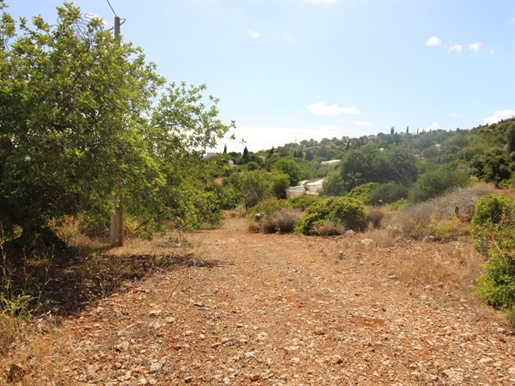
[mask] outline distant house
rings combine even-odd
[[[328,161],[323,161],[322,160],[321,165],[329,165],[334,166],[338,165],[341,161],[342,160],[330,160]]]
[[[286,191],[286,198],[288,199],[293,198],[299,196],[305,195],[306,193],[305,187],[302,185],[298,185],[300,186],[291,187],[287,188]]]
[[[291,187],[286,189],[286,197],[287,199],[299,196],[306,195],[318,195],[321,188],[322,188],[324,180],[323,178],[301,181],[298,186]]]
[[[203,158],[206,159],[208,159],[216,156],[220,153],[210,152],[206,152],[206,154],[204,154]]]

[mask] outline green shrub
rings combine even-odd
[[[279,199],[286,199],[286,190],[290,185],[290,179],[288,175],[279,171],[274,171],[271,175],[271,180],[272,186],[271,184],[272,194]]]
[[[373,187],[369,194],[369,205],[376,205],[389,204],[397,202],[408,197],[408,188],[405,186],[394,182],[390,182],[385,184],[377,185]]]
[[[475,291],[478,295],[480,299],[491,305],[505,310],[511,324],[515,327],[515,236],[511,234],[505,239],[497,243],[492,243],[489,252],[489,260],[486,266],[486,273],[479,277]]]
[[[414,203],[422,202],[438,196],[444,193],[448,190],[455,187],[461,187],[467,185],[470,181],[468,176],[464,173],[456,170],[450,165],[444,165],[428,171],[418,179],[410,190],[408,195],[411,202]]]
[[[291,203],[287,200],[282,200],[274,198],[270,198],[260,202],[252,208],[249,212],[249,216],[254,217],[258,213],[263,213],[266,215],[270,215],[283,209],[292,209]]]
[[[365,206],[361,201],[354,198],[346,197],[329,197],[315,203],[308,208],[298,226],[298,231],[307,235],[312,235],[317,233],[317,229],[328,222],[332,222],[342,224],[345,229],[351,229],[355,231],[362,231],[366,228],[367,224],[365,213]]]
[[[248,171],[252,171],[261,169],[261,168],[257,162],[250,161],[252,162],[247,163],[247,169]]]
[[[374,182],[371,182],[355,187],[345,196],[355,198],[360,200],[367,205],[373,205],[376,203],[371,202],[370,195],[370,194],[373,190],[374,189],[379,186],[379,184]]]
[[[491,240],[496,240],[501,241],[507,237],[508,233],[512,232],[515,225],[515,201],[507,198],[501,194],[487,194],[479,199],[476,204],[474,214],[472,218],[472,229],[473,235],[476,240],[475,248],[484,254],[488,251]]]
[[[304,211],[316,202],[320,200],[321,199],[317,196],[309,195],[301,195],[303,196],[299,196],[292,198],[288,200],[291,204],[292,208],[297,209]]]

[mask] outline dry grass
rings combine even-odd
[[[385,216],[385,212],[382,208],[376,207],[372,207],[374,208],[369,208],[366,214],[366,221],[375,229],[379,229],[382,225],[383,220]]]
[[[299,210],[285,209],[280,210],[268,215],[264,215],[258,222],[254,218],[250,218],[247,223],[247,231],[250,233],[262,233],[266,234],[281,233],[290,233],[294,232],[296,226],[300,220],[300,214]]]
[[[478,198],[495,190],[494,185],[484,184],[480,184],[470,187],[453,189],[444,195],[426,202],[410,206],[404,207],[393,216],[389,216],[387,227],[393,229],[400,231],[405,237],[410,237],[416,239],[435,238],[439,240],[450,240],[458,238],[469,233],[468,225],[474,213],[475,203]]]
[[[443,310],[435,320],[453,326],[452,314],[468,315],[468,327],[479,337],[495,323],[505,326],[503,316],[479,302],[471,289],[481,272],[484,260],[474,249],[467,231],[468,205],[462,205],[458,216],[452,206],[471,201],[471,192],[462,191],[430,205],[408,208],[406,212],[383,212],[381,219],[387,226],[350,236],[323,237],[294,235],[279,236],[248,233],[251,228],[262,232],[263,223],[247,222],[247,232],[236,227],[244,228],[244,221],[237,218],[228,219],[230,229],[161,235],[154,240],[128,239],[124,246],[107,251],[101,249],[65,267],[66,280],[77,280],[69,298],[81,299],[80,289],[86,288],[96,296],[84,299],[80,309],[61,322],[54,318],[54,310],[29,323],[0,315],[0,383],[6,381],[13,368],[13,385],[58,385],[77,384],[79,378],[95,385],[100,374],[123,377],[132,369],[134,374],[149,364],[136,362],[160,345],[160,355],[170,357],[166,374],[152,373],[152,377],[167,377],[180,372],[179,364],[186,360],[188,370],[201,372],[204,355],[224,358],[226,364],[237,355],[244,356],[237,346],[213,346],[212,334],[221,339],[236,333],[225,326],[237,325],[234,331],[246,331],[245,324],[279,330],[274,339],[281,339],[291,333],[311,328],[297,316],[307,317],[317,309],[316,324],[327,318],[322,303],[331,308],[328,327],[310,336],[321,350],[333,350],[334,318],[352,322],[345,330],[364,325],[367,334],[373,335],[376,327],[385,328],[372,338],[378,341],[385,335],[395,341],[395,334],[389,332],[398,316],[379,310],[379,302],[387,309],[410,310],[403,315],[407,339],[402,343],[407,351],[412,345],[408,334],[420,327],[415,319],[411,320],[410,311],[421,312],[419,321],[434,318],[433,310]],[[191,253],[235,262],[220,269],[200,269],[183,258],[180,269],[164,271],[165,263],[156,256],[187,256]],[[261,347],[278,364],[285,356],[280,347],[290,347],[290,341],[270,341],[265,344],[278,344],[276,351]],[[192,351],[180,346],[181,339],[192,338],[207,334],[206,341],[197,340]],[[169,313],[167,328],[154,328],[167,317],[156,318],[149,313],[159,308]],[[425,225],[425,237],[412,238],[415,218]],[[183,384],[185,379],[162,378],[158,384]],[[328,236],[339,224],[328,224],[326,229],[319,229],[320,236]],[[393,363],[404,360],[386,351],[380,354]],[[309,369],[300,367],[309,360],[307,355],[294,370],[299,374]],[[441,360],[447,353],[428,348],[436,359]],[[344,301],[326,302],[338,293],[345,293]],[[131,343],[131,352],[118,348],[123,340]],[[336,350],[354,350],[340,341]],[[289,303],[292,309],[283,314],[278,311]],[[409,365],[403,362],[396,370],[399,374]],[[291,223],[290,214],[284,214],[285,226]],[[242,359],[231,364],[235,367],[246,363]],[[84,238],[89,249],[97,245]],[[364,331],[356,330],[351,336],[358,337]],[[272,319],[265,322],[265,317],[270,310]],[[194,334],[186,336],[183,331],[195,330]],[[261,332],[251,327],[248,334]],[[434,330],[425,332],[437,336],[436,326]],[[356,349],[362,352],[364,345],[358,344]],[[295,298],[302,307],[295,309]],[[487,327],[482,331],[479,326],[483,322]],[[145,274],[130,276],[129,272]]]
[[[320,236],[326,237],[329,236],[341,235],[345,233],[346,229],[345,225],[341,223],[332,221],[328,221],[323,224],[315,228],[316,233]]]

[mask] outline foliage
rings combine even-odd
[[[236,186],[232,184],[228,184],[223,187],[223,195],[222,199],[221,208],[225,210],[232,209],[237,207],[241,200],[241,193]]]
[[[489,259],[486,268],[486,273],[479,277],[475,289],[480,299],[493,306],[503,308],[506,312],[509,318],[511,324],[515,327],[515,250],[515,239],[512,227],[512,232],[503,239],[498,242],[494,242],[489,250]]]
[[[211,221],[214,195],[206,189],[201,152],[212,145],[231,128],[217,120],[217,98],[202,96],[205,86],[165,85],[165,80],[156,73],[155,65],[146,63],[142,50],[113,37],[99,19],[92,19],[83,34],[77,32],[76,26],[81,16],[80,10],[68,2],[62,7],[57,8],[60,23],[53,27],[40,17],[33,18],[33,28],[24,19],[18,24],[4,11],[0,25],[3,49],[0,53],[0,166],[1,174],[0,187],[1,225],[5,232],[12,233],[16,226],[23,227],[23,234],[18,243],[27,247],[38,240],[42,243],[54,243],[56,238],[47,225],[50,219],[86,212],[90,227],[103,226],[109,221],[108,214],[113,211],[113,195],[123,196],[123,208],[147,226],[149,230],[158,229],[162,221],[171,220],[185,227],[198,227],[197,221]]]
[[[247,164],[247,169],[248,171],[259,170],[260,168],[259,164],[256,162],[252,161],[248,163]]]
[[[259,232],[267,234],[274,233],[290,233],[294,231],[297,224],[298,224],[300,217],[298,212],[287,208],[282,209],[274,212],[272,214],[266,215],[261,219],[257,225]],[[250,225],[250,232],[256,225]],[[255,221],[251,221],[251,223],[255,223]]]
[[[286,158],[281,158],[273,164],[272,168],[272,172],[279,172],[285,174],[289,177],[289,186],[295,186],[307,176],[305,171],[294,159]]]
[[[320,195],[325,197],[334,196],[341,196],[345,195],[345,188],[340,169],[336,169],[335,171],[329,172],[327,176],[325,177],[322,189]]]
[[[371,200],[370,199],[370,195],[371,191],[379,185],[378,183],[374,182],[370,182],[353,188],[346,196],[354,198],[361,200],[364,204],[368,205],[372,204]]]
[[[451,188],[464,186],[469,183],[469,179],[467,175],[457,170],[451,165],[444,165],[428,170],[418,179],[410,190],[408,195],[411,202],[416,203],[428,200],[444,193]]]
[[[347,152],[340,167],[341,177],[345,191],[348,192],[356,187],[370,182],[383,183],[391,181],[408,186],[414,183],[417,178],[418,172],[417,166],[419,162],[414,153],[409,147],[393,146],[388,149],[383,149],[379,148],[373,143],[369,142],[364,146]]]
[[[307,195],[303,195],[295,197],[289,199],[290,205],[291,203],[292,208],[297,209],[304,211],[316,202],[320,200],[319,196]]]
[[[286,189],[291,186],[290,183],[290,177],[286,174],[278,170],[274,170],[271,175],[272,187],[272,191],[275,196],[280,199],[286,198]]]
[[[388,227],[401,231],[406,236],[416,239],[430,238],[439,240],[444,239],[446,240],[455,238],[469,233],[469,222],[472,217],[476,201],[481,197],[491,192],[493,188],[491,185],[481,184],[474,186],[453,189],[446,192],[445,194],[427,201],[404,206],[400,208],[392,223]]]
[[[393,182],[387,182],[389,183],[375,185],[369,192],[369,201],[370,205],[377,205],[390,204],[396,202],[400,200],[408,197],[408,188],[404,185]]]
[[[476,204],[474,213],[471,224],[473,235],[476,240],[476,248],[481,252],[486,253],[489,249],[491,240],[502,240],[506,238],[507,233],[511,233],[515,224],[515,201],[506,197],[501,194],[487,194],[479,199]]]
[[[282,199],[270,198],[260,202],[255,206],[248,212],[249,216],[253,217],[258,213],[263,213],[266,215],[271,215],[276,212],[280,211],[284,209],[293,209],[289,201]]]
[[[319,201],[310,206],[306,211],[301,221],[298,226],[298,230],[302,233],[308,235],[316,234],[316,228],[330,221],[341,224],[347,229],[351,229],[355,231],[361,231],[366,228],[365,207],[363,203],[357,199],[346,197],[330,197]]]
[[[250,171],[252,172],[245,173],[238,176],[238,183],[245,208],[248,210],[256,205],[261,201],[272,196],[270,176],[265,171]]]

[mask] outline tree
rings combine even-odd
[[[506,133],[508,145],[508,152],[510,153],[515,152],[515,122],[513,122],[509,127]]]
[[[250,171],[252,172],[245,173],[239,176],[238,181],[239,188],[244,202],[245,207],[247,210],[257,204],[261,201],[271,196],[271,184],[269,175],[262,171]]]
[[[224,146],[223,153],[226,154],[227,154],[227,145],[225,144]]]
[[[146,63],[142,50],[113,37],[98,18],[91,20],[83,34],[77,32],[76,26],[80,19],[80,9],[66,2],[63,7],[57,7],[60,23],[53,27],[40,17],[33,18],[33,28],[23,19],[18,25],[0,3],[0,9],[4,10],[0,24],[0,142],[0,225],[5,235],[12,235],[16,226],[21,226],[23,233],[16,243],[23,246],[55,243],[57,239],[48,226],[49,219],[86,212],[93,223],[107,222],[113,207],[112,198],[115,190],[123,194],[125,208],[145,225],[156,224],[165,219],[196,221],[204,216],[201,212],[212,213],[217,202],[214,192],[204,184],[201,153],[230,129],[217,119],[217,99],[212,97],[206,103],[202,93],[206,86],[192,87],[172,84],[164,88],[165,80],[158,75],[154,65]],[[178,195],[188,199],[181,202]]]
[[[285,158],[280,158],[272,167],[272,172],[277,171],[288,175],[289,179],[289,186],[293,186],[298,184],[306,176],[304,171],[293,159]]]
[[[451,188],[464,186],[469,183],[469,179],[467,175],[460,171],[456,170],[455,165],[449,164],[444,164],[429,170],[420,177],[409,191],[408,196],[409,200],[414,203],[425,201],[438,196]]]
[[[272,185],[271,186],[272,192],[277,198],[282,199],[286,199],[286,189],[291,186],[290,183],[290,177],[286,174],[280,171],[274,171],[271,175],[271,181]]]
[[[247,147],[245,146],[244,150],[243,151],[243,158],[245,162],[248,160],[249,154]]]

